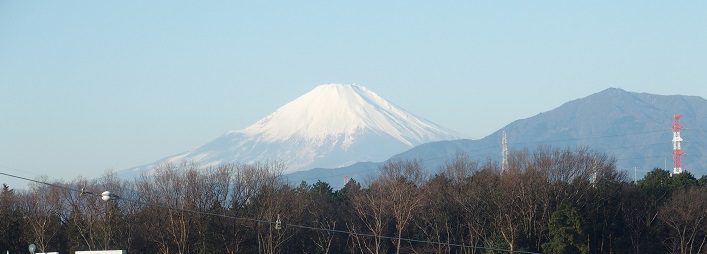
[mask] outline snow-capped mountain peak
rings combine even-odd
[[[411,146],[427,142],[431,139],[441,139],[458,138],[453,132],[418,118],[394,105],[366,88],[355,84],[328,84],[319,86],[291,102],[283,106],[267,117],[241,131],[234,131],[250,135],[261,134],[270,141],[280,141],[289,139],[295,136],[311,139],[320,140],[330,136],[337,136],[343,134],[346,138],[363,129],[369,129],[389,135],[402,142]],[[439,133],[447,133],[446,137],[439,137]]]
[[[279,108],[273,113],[245,129],[227,132],[214,140],[191,151],[164,159],[148,165],[128,170],[133,174],[146,170],[150,170],[160,163],[185,161],[194,162],[204,166],[211,166],[223,163],[245,163],[262,162],[274,160],[285,163],[288,172],[318,167],[332,168],[350,165],[356,162],[375,161],[383,161],[393,155],[427,142],[456,139],[461,138],[456,133],[409,113],[384,99],[367,88],[353,84],[329,84],[318,86],[309,92]]]

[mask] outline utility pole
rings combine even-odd
[[[502,133],[502,165],[501,174],[503,174],[507,169],[508,160],[507,155],[508,157],[507,139],[505,129],[504,129]]]

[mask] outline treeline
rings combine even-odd
[[[585,148],[576,150],[540,147],[534,151],[511,151],[505,172],[496,161],[475,161],[462,154],[452,158],[432,176],[420,161],[386,161],[376,178],[350,181],[337,191],[324,182],[289,184],[282,175],[284,166],[276,163],[223,165],[206,170],[190,164],[167,164],[159,166],[151,176],[142,176],[132,181],[120,180],[111,172],[96,180],[78,178],[68,182],[32,183],[27,191],[14,190],[5,184],[0,195],[0,253],[25,253],[30,242],[36,244],[38,251],[68,253],[81,250],[125,249],[130,253],[494,253],[517,252],[568,253],[707,253],[707,177],[696,178],[688,173],[672,176],[665,170],[656,168],[635,184],[623,173],[616,170],[614,158]],[[100,193],[107,190],[117,196],[116,200],[102,201]]]

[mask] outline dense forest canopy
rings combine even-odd
[[[377,176],[363,181],[351,180],[338,191],[325,182],[290,184],[281,176],[285,166],[277,163],[227,164],[205,170],[194,164],[163,164],[150,176],[143,176],[131,181],[121,180],[110,172],[95,180],[79,178],[66,182],[35,181],[28,190],[16,190],[4,184],[0,197],[0,253],[26,251],[28,243],[36,244],[38,251],[68,253],[81,250],[124,249],[131,253],[505,253],[707,253],[707,177],[696,178],[689,173],[671,176],[667,170],[656,168],[636,183],[630,182],[625,174],[616,170],[614,157],[587,149],[565,149],[540,147],[533,151],[524,150],[510,152],[506,171],[502,172],[497,161],[473,161],[463,154],[457,155],[431,175],[420,161],[389,160],[380,167]],[[115,200],[103,201],[100,193],[108,189]]]

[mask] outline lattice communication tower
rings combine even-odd
[[[503,173],[507,170],[508,158],[507,159],[508,155],[507,141],[506,134],[505,130],[503,130],[502,135],[502,166],[501,173]]]
[[[682,114],[674,114],[673,131],[673,137],[672,141],[673,145],[673,175],[683,173],[682,164],[682,159],[681,157],[683,153],[681,149],[681,142],[684,140],[680,136],[680,130],[682,127],[679,121]]]

